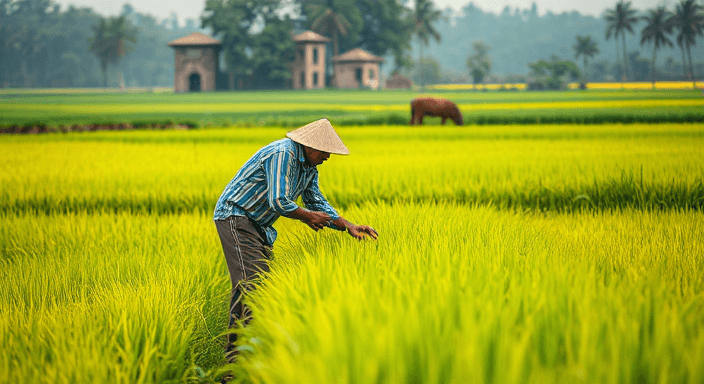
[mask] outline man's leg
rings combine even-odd
[[[269,272],[267,261],[271,255],[271,249],[247,217],[232,216],[224,220],[216,220],[215,224],[221,241],[229,272],[231,283],[231,290],[228,327],[233,328],[238,320],[242,320],[245,324],[249,322],[251,314],[248,307],[242,303],[244,293],[253,288],[253,284],[262,272]],[[236,333],[229,333],[226,348],[226,354],[228,361],[232,362],[236,356],[235,345],[237,337]]]

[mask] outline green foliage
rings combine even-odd
[[[694,68],[692,64],[691,51],[691,46],[696,45],[696,36],[700,36],[704,34],[704,12],[702,6],[697,3],[696,0],[681,0],[676,6],[674,15],[671,19],[671,23],[678,32],[676,39],[678,46],[682,49],[683,69],[685,72],[685,79],[690,79],[694,82],[696,77],[694,73]],[[686,49],[689,61],[689,73],[686,73],[685,57],[684,53]]]
[[[577,42],[573,47],[575,54],[575,59],[579,59],[580,56],[582,56],[584,61],[584,74],[586,77],[587,71],[587,63],[588,59],[599,53],[599,50],[596,43],[592,41],[591,36],[576,36]],[[586,82],[586,79],[582,82]]]
[[[306,18],[305,27],[318,32],[332,39],[333,47],[333,56],[358,47],[378,56],[383,56],[390,54],[394,56],[394,70],[412,67],[412,62],[408,56],[413,25],[411,12],[403,3],[397,0],[358,0],[352,1],[330,0],[300,0],[302,13]]]
[[[439,83],[441,74],[441,70],[440,65],[437,60],[431,57],[425,57],[415,64],[412,78],[413,82],[421,84],[435,84]]]
[[[653,59],[651,72],[653,85],[655,84],[656,76],[656,55],[659,48],[664,45],[673,46],[673,44],[667,36],[671,32],[673,27],[672,21],[672,14],[664,7],[661,6],[649,11],[648,15],[644,16],[643,19],[647,24],[641,31],[641,39],[640,44],[642,45],[649,41],[653,41]]]
[[[105,86],[100,60],[88,49],[90,39],[94,37],[93,28],[100,23],[101,16],[89,9],[71,6],[63,10],[52,1],[28,0],[7,1],[0,2],[0,87],[6,88],[95,87]],[[134,25],[138,29],[135,44],[126,44],[124,48],[131,47],[131,51],[124,50],[125,55],[121,64],[107,67],[108,86],[118,86],[118,74],[124,72],[125,85],[132,87],[168,86],[174,83],[173,51],[166,45],[169,41],[199,30],[190,19],[182,29],[177,22],[159,24],[153,17],[133,12],[129,13],[123,12],[125,23]]]
[[[413,27],[411,11],[398,0],[358,0],[356,4],[365,19],[364,28],[360,31],[358,44],[366,50],[378,56],[393,55],[394,59],[394,70],[408,69],[412,67],[412,60],[409,55],[411,48],[411,35]]]
[[[100,61],[103,74],[103,86],[107,88],[107,67],[109,63],[118,64],[123,57],[134,48],[131,44],[136,43],[138,29],[133,27],[124,14],[118,17],[102,18],[92,27],[93,34],[89,39],[89,44],[88,48]],[[122,77],[119,84],[122,88]]]
[[[256,79],[260,87],[275,88],[285,88],[287,80],[291,79],[291,73],[287,63],[293,62],[295,54],[295,46],[290,34],[293,28],[291,20],[286,16],[283,20],[271,15],[265,21],[265,25],[264,29],[253,37],[251,62],[252,68],[251,67],[252,78]]]
[[[467,59],[466,64],[470,74],[473,78],[474,84],[481,84],[491,71],[491,67],[492,61],[488,54],[490,47],[486,45],[483,41],[476,41],[472,43],[473,49],[473,53],[470,54]]]
[[[528,64],[531,71],[531,75],[534,80],[529,83],[529,88],[538,90],[547,89],[565,89],[567,82],[571,81],[580,77],[580,70],[574,62],[563,60],[553,56],[551,61],[540,60],[537,62]]]
[[[309,21],[309,28],[326,36],[332,36],[333,52],[334,57],[340,54],[339,43],[339,36],[342,35],[345,39],[348,42],[357,40],[357,36],[363,24],[360,10],[355,6],[353,2],[336,0],[316,0],[312,1],[302,1],[303,5],[303,13]]]
[[[639,20],[636,9],[631,8],[631,1],[620,0],[616,5],[614,9],[608,9],[605,13],[604,18],[607,22],[606,33],[606,37],[607,41],[612,35],[616,41],[621,34],[623,45],[623,61],[625,68],[625,77],[628,78],[629,74],[626,45],[626,32],[633,34],[633,27]]]

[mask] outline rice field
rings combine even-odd
[[[704,82],[678,81],[658,81],[653,84],[653,82],[589,82],[585,83],[586,89],[591,90],[688,90],[692,89],[696,90],[704,88]],[[505,84],[441,84],[428,86],[429,89],[438,90],[451,90],[455,91],[462,90],[481,91],[488,90],[492,91],[509,90],[526,90],[529,86],[525,83],[507,83]],[[580,84],[574,82],[567,84],[567,88],[573,90],[579,89]]]
[[[451,88],[433,88],[422,94],[406,90],[363,91],[347,90],[232,92],[194,94],[176,94],[167,92],[145,93],[130,92],[118,93],[94,91],[65,93],[0,93],[0,132],[21,127],[40,127],[59,132],[67,130],[69,126],[85,126],[120,125],[131,128],[172,126],[199,127],[237,126],[241,127],[268,126],[297,127],[325,115],[336,126],[362,125],[407,125],[410,119],[410,101],[417,96],[431,96],[449,99],[457,103],[464,116],[465,124],[499,125],[514,124],[547,124],[662,123],[704,122],[704,99],[699,89],[633,90],[609,89],[556,92],[515,91],[509,92],[497,91],[477,92]],[[429,124],[438,125],[441,119],[428,119]]]
[[[257,149],[291,130],[283,126],[242,127],[0,136],[0,366],[0,383],[112,383],[217,382],[224,372],[232,371],[240,383],[701,383],[704,379],[704,137],[704,123],[650,124],[530,124],[406,127],[387,125],[335,126],[352,155],[334,157],[319,168],[322,191],[349,221],[374,226],[380,233],[379,241],[359,241],[335,231],[312,232],[301,223],[282,218],[276,224],[279,233],[270,272],[246,299],[254,311],[254,321],[240,332],[241,360],[228,366],[222,356],[230,280],[212,219],[212,210],[221,191],[240,166]],[[530,103],[520,93],[488,94],[487,105]],[[655,103],[652,92],[632,91],[622,102]],[[574,101],[568,93],[559,103],[601,103],[597,94]],[[133,94],[120,101],[137,105],[153,96]],[[686,94],[664,97],[664,101],[697,102]],[[373,106],[379,101],[360,98],[348,105]],[[204,94],[182,101],[202,106]],[[548,103],[549,94],[535,94],[535,103]],[[351,94],[332,94],[330,104]],[[465,105],[481,102],[469,93]],[[662,107],[675,115],[679,106]],[[280,104],[292,102],[283,93]]]

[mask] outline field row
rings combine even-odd
[[[665,382],[698,383],[704,380],[703,258],[704,216],[701,212],[639,212],[535,215],[451,204],[368,204],[342,212],[349,219],[374,226],[382,234],[378,242],[360,242],[330,229],[316,234],[299,223],[282,218],[276,225],[283,235],[274,250],[272,270],[256,293],[248,298],[256,318],[243,333],[241,364],[236,367],[238,377],[255,382],[284,383],[295,377],[298,382],[375,383],[456,383],[593,382],[608,383]],[[0,299],[0,382],[68,383],[73,382],[133,382],[196,381],[217,378],[223,360],[220,334],[225,331],[228,274],[209,214],[153,215],[103,214],[15,215],[0,214],[0,278],[4,282]]]
[[[338,128],[340,134],[352,152],[352,156],[335,156],[320,168],[321,188],[333,204],[344,208],[367,202],[445,202],[490,204],[497,207],[561,212],[632,208],[651,209],[704,209],[704,124],[665,125],[527,126],[401,129],[392,127]],[[285,135],[286,129],[272,127],[253,129],[218,129],[194,131],[150,132],[113,132],[2,138],[0,146],[0,212],[147,212],[152,213],[211,212],[219,194],[241,165],[260,147]]]
[[[704,102],[699,91],[636,91],[504,92],[441,92],[434,90],[425,94],[406,91],[372,92],[352,91],[266,92],[211,93],[205,94],[135,93],[113,94],[92,93],[67,95],[36,93],[0,94],[0,126],[3,132],[23,132],[23,128],[39,127],[50,130],[66,130],[68,126],[113,125],[121,124],[133,127],[167,126],[180,125],[192,127],[233,125],[246,126],[276,125],[283,126],[298,126],[325,116],[338,125],[378,125],[382,124],[407,125],[410,119],[410,100],[420,96],[447,98],[457,103],[464,115],[466,124],[604,123],[663,122],[702,122],[704,118]],[[440,119],[429,119],[429,123],[438,124]]]

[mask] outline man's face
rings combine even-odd
[[[316,166],[321,164],[325,161],[330,157],[330,153],[320,151],[309,147],[303,146],[306,160],[306,164],[309,166]]]

